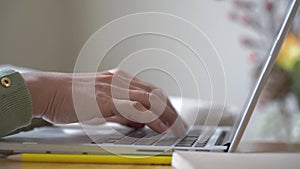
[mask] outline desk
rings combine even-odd
[[[25,162],[27,163],[16,162],[0,158],[0,168],[11,169],[59,169],[61,168],[66,169],[87,169],[85,168],[92,169],[106,168],[113,169],[141,169],[139,168],[148,169],[169,169],[173,168],[171,166],[157,165],[119,165],[99,164],[79,164],[59,163],[33,163]]]
[[[87,169],[85,168],[94,169],[99,168],[122,169],[141,169],[139,168],[148,169],[170,169],[173,167],[166,165],[127,165],[93,164],[82,164],[60,163],[35,163],[25,162],[27,163],[16,162],[0,158],[0,168],[17,169],[55,169],[59,168],[70,169]],[[238,148],[238,152],[300,152],[300,143],[287,143],[281,142],[251,141],[249,142],[242,142],[240,147]]]

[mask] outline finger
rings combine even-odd
[[[187,127],[183,120],[180,117],[172,106],[168,106],[168,101],[159,99],[162,98],[157,96],[160,94],[147,93],[149,92],[144,91],[140,91],[130,90],[130,99],[133,100],[138,101],[138,103],[142,104],[142,106],[144,107],[139,110],[143,111],[147,111],[143,109],[143,108],[147,108],[150,112],[155,114],[151,121],[154,121],[156,117],[157,118],[161,120],[160,121],[164,123],[165,126],[169,127],[175,136],[181,137],[185,136],[185,135],[187,131]],[[118,96],[122,97],[122,94]],[[147,122],[142,122],[145,123]]]
[[[187,126],[184,122],[180,117],[176,111],[167,98],[162,91],[157,89],[152,91],[149,98],[150,98],[150,102],[151,106],[150,110],[156,113],[160,113],[159,115],[159,119],[166,124],[166,126],[170,128],[174,135],[180,137],[184,137],[186,134],[187,130]]]
[[[149,93],[143,90],[137,90],[125,89],[116,87],[112,87],[111,90],[111,95],[113,98],[125,100],[137,101],[141,103],[145,107],[148,109],[149,109],[151,105],[150,102],[150,97],[152,97],[151,93]]]
[[[158,95],[162,101],[164,101],[166,100],[167,105],[173,109],[174,112],[175,110],[175,109],[172,105],[167,96],[162,90],[146,82],[142,81],[137,78],[131,76],[125,72],[120,70],[112,70],[112,73],[113,71],[115,77],[113,85],[117,84],[117,86],[119,85],[120,87],[128,89],[137,90],[142,89],[148,92],[151,92]]]
[[[185,135],[187,130],[187,126],[177,113],[175,109],[172,105],[171,103],[161,89],[159,89],[152,85],[148,83],[142,81],[136,78],[131,76],[123,71],[117,70],[112,70],[111,73],[112,73],[117,77],[123,80],[127,83],[131,83],[130,87],[131,86],[135,86],[139,88],[141,88],[147,91],[152,93],[153,94],[148,96],[154,96],[152,100],[150,98],[150,110],[158,115],[159,115],[159,119],[166,124],[167,127],[171,127],[172,132],[173,131],[174,135],[179,136],[181,137]],[[155,110],[157,106],[153,106],[152,107],[153,103],[159,103],[159,100],[160,101],[165,104],[157,104],[159,105],[164,105],[162,106],[158,106],[160,110]],[[142,99],[138,100],[145,105],[148,105],[148,103],[144,101],[148,99],[146,99],[142,97]],[[160,112],[163,108],[164,112]]]
[[[126,89],[137,90],[144,90],[148,92],[151,92],[156,91],[155,94],[159,93],[158,96],[160,96],[161,100],[166,100],[168,106],[169,106],[175,111],[174,107],[171,104],[169,100],[162,90],[149,83],[139,80],[139,79],[132,76],[121,70],[115,69],[113,71],[112,69],[109,73],[113,74],[112,86],[113,85],[115,85]]]
[[[106,118],[111,117],[116,115],[116,113],[118,114],[114,105],[113,100],[110,96],[106,95],[101,93],[96,96],[96,100],[98,104],[98,107],[100,111],[101,115],[99,115],[103,118]]]
[[[176,120],[179,116],[171,104],[171,106],[168,105],[170,104],[167,99],[163,95],[162,97],[160,92],[155,92],[156,90],[150,93],[145,91],[140,91],[130,90],[130,99],[137,101],[138,101],[142,104],[152,112],[163,121],[166,125],[170,127]]]
[[[111,93],[106,93],[112,97],[112,98],[126,100],[137,101],[141,103],[146,108],[152,111],[158,116],[162,113],[167,105],[167,99],[161,99],[162,97],[158,94],[154,92],[150,93],[143,90],[130,90],[112,86],[111,88],[110,86]]]
[[[106,86],[101,86],[102,89],[99,89],[96,93],[96,99],[98,104],[98,108],[99,108],[102,115],[105,118],[117,115],[121,113],[122,111],[126,112],[130,112],[127,107],[126,109],[125,107],[124,111],[122,107],[118,109],[115,107],[119,105],[119,101],[114,101],[114,99],[117,99],[124,100],[124,102],[129,104],[133,104],[135,103],[130,103],[130,97],[132,98],[131,99],[139,102],[139,105],[141,100],[147,106],[149,106],[149,100],[147,96],[148,94],[142,91],[138,92],[137,91],[139,90],[133,90],[129,91],[118,87],[112,87],[108,85]],[[130,94],[130,92],[134,93],[136,94]]]
[[[116,105],[115,106],[120,115],[121,116],[129,120],[137,123],[141,123],[145,124],[150,128],[159,133],[161,133],[165,131],[167,127],[161,121],[156,114],[147,109],[140,103],[136,101],[122,100],[114,99],[114,101]]]
[[[147,126],[158,133],[165,133],[168,129],[168,127],[164,124],[166,123],[164,123],[159,119],[157,119],[153,121],[146,124]]]
[[[187,125],[185,123],[177,113],[172,110],[173,109],[168,106],[167,106],[164,112],[163,112],[159,118],[172,132],[175,136],[180,137],[182,137],[181,138],[185,136],[187,132]]]
[[[153,91],[154,90],[159,88],[157,87],[156,87],[153,85],[147,82],[141,80],[135,77],[134,77],[131,82],[132,87],[133,86],[136,86],[137,87],[145,90],[149,92]]]
[[[165,112],[162,115],[158,116],[153,112],[149,110],[146,109],[141,103],[134,101],[123,100],[113,99],[118,113],[123,117],[131,121],[133,121],[139,123],[144,123],[148,126],[155,131],[159,133],[166,131],[166,129],[170,128],[174,135],[178,137],[184,137],[186,133],[186,128],[183,122],[179,116],[178,117],[177,113],[171,112],[169,108],[167,108]]]
[[[137,88],[142,89],[150,93],[157,95],[162,101],[166,102],[169,107],[174,111],[176,111],[174,107],[172,105],[167,96],[163,91],[163,90],[160,89],[146,82],[140,80],[136,78],[133,78],[132,82],[131,80],[131,84],[130,86]]]
[[[147,123],[153,121],[158,118],[154,113],[144,107],[141,103],[137,101],[125,100],[117,99],[113,99],[113,102],[116,109],[115,113],[118,115],[123,117],[129,120],[140,123]]]
[[[121,108],[123,110],[130,109],[128,106],[136,110],[131,110],[127,112],[121,112],[122,116],[124,116],[131,119],[128,120],[130,121],[134,121],[137,123],[144,123],[150,128],[156,132],[158,133],[162,133],[166,131],[168,128],[154,113],[148,110],[144,107],[139,102],[131,101],[121,101],[122,103],[120,104],[123,104]],[[128,113],[130,114],[125,114]]]

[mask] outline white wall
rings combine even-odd
[[[122,16],[138,12],[163,12],[173,14],[184,18],[196,25],[210,38],[215,45],[221,57],[226,76],[227,87],[227,103],[241,106],[247,94],[250,80],[249,75],[249,65],[246,60],[247,52],[238,44],[238,36],[243,32],[242,28],[228,20],[227,14],[231,6],[229,1],[194,0],[188,1],[175,1],[171,0],[159,1],[152,0],[152,1],[139,0],[131,1],[123,0],[121,1],[115,0],[24,0],[20,1],[16,0],[0,0],[0,64],[12,64],[40,69],[50,71],[61,71],[72,72],[77,57],[81,48],[87,39],[97,30],[104,25],[113,20]],[[157,47],[166,48],[171,45],[177,54],[184,58],[189,52],[171,40],[153,36],[145,36],[128,39],[125,43],[122,43],[109,52],[99,70],[102,70],[115,67],[127,56],[134,51],[148,47]],[[180,95],[179,88],[174,79],[166,74],[159,71],[152,70],[142,73],[139,77],[148,80],[166,90],[169,95]],[[190,77],[186,72],[180,70],[180,65],[170,59],[166,60],[149,59],[148,63],[163,63],[173,70],[176,75],[176,80],[183,83],[185,90],[184,96],[195,97],[195,92],[189,81]],[[208,77],[204,69],[199,66],[198,81],[201,85],[199,89],[202,99],[211,99],[209,84],[207,81]],[[183,30],[187,35],[191,36],[189,30]],[[143,64],[138,62],[132,65]]]

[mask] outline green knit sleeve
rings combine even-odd
[[[8,134],[16,129],[24,126],[29,125],[32,117],[32,106],[31,97],[26,85],[21,75],[17,72],[13,70],[9,69],[0,70],[0,137],[4,136]]]

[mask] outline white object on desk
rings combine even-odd
[[[249,154],[241,153],[224,153],[202,152],[178,152],[173,153],[172,164],[173,169],[215,169],[219,168],[226,169],[285,169],[283,168],[292,169],[299,169],[300,165],[300,153],[247,153]]]
[[[227,126],[231,126],[234,124],[235,118],[239,115],[239,111],[235,107],[227,105],[218,104],[214,104],[207,101],[188,98],[174,97],[170,97],[170,100],[172,104],[176,110],[185,122],[189,125],[203,125],[207,119],[209,112],[211,118],[217,118],[221,113],[221,118],[218,124],[215,125]]]

